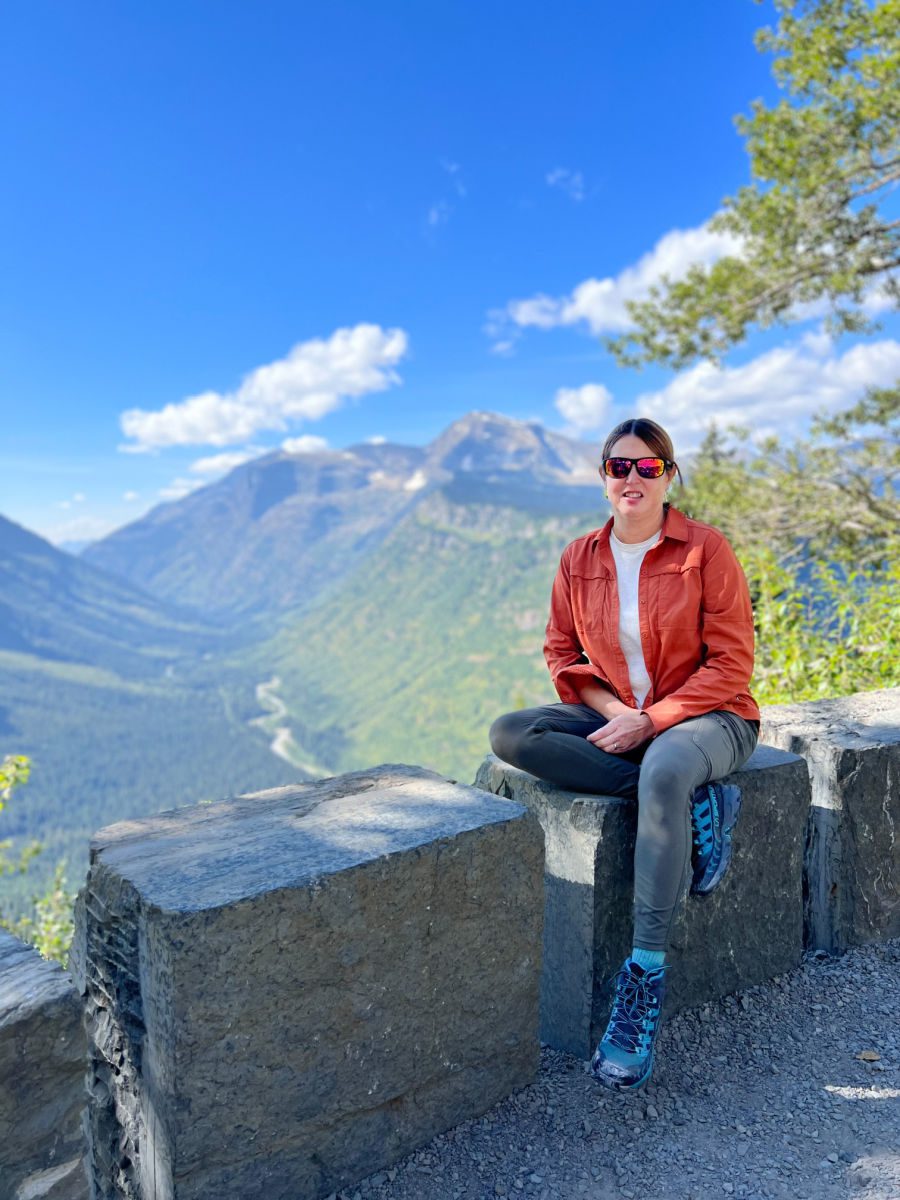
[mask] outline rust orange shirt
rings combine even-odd
[[[716,710],[731,711],[746,719],[759,720],[759,709],[749,692],[754,650],[753,614],[746,578],[724,534],[668,505],[659,542],[645,554],[639,576],[639,615],[642,649],[651,684],[642,709],[649,716],[657,733],[685,720]],[[579,703],[578,682],[596,679],[630,707],[638,707],[630,686],[627,662],[618,642],[619,610],[616,570],[609,542],[612,519],[603,528],[585,535],[566,546],[553,587],[544,653],[558,695],[563,702]]]

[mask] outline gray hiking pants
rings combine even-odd
[[[724,777],[739,768],[751,755],[759,738],[757,725],[727,711],[712,712],[671,727],[643,746],[620,755],[608,754],[585,739],[608,721],[588,706],[559,703],[505,714],[494,722],[489,735],[494,753],[504,761],[567,790],[638,799],[638,823],[634,863],[634,946],[649,950],[667,951],[672,921],[691,872],[691,836],[690,803],[693,790],[704,783]]]

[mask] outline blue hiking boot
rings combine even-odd
[[[610,1020],[605,1033],[591,1061],[591,1075],[606,1086],[619,1090],[636,1090],[646,1083],[652,1072],[655,1041],[659,1030],[662,1006],[665,995],[664,974],[668,966],[646,970],[629,957],[616,976],[616,989]]]
[[[707,895],[718,886],[730,863],[732,850],[732,833],[740,812],[741,790],[735,785],[710,782],[694,790],[691,806],[693,879],[690,890],[692,894]]]

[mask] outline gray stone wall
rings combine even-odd
[[[478,771],[476,785],[511,798],[529,807],[540,819],[546,838],[544,966],[541,988],[541,1036],[549,1045],[588,1058],[608,1020],[613,977],[632,946],[633,858],[637,818],[637,802],[563,791],[503,763],[491,754]],[[806,764],[797,756],[761,746],[740,771],[728,778],[744,791],[741,815],[734,837],[734,860],[727,876],[712,896],[688,899],[679,910],[671,935],[668,1013],[766,980],[796,965],[802,953],[802,848],[810,795]]]
[[[87,1200],[80,1115],[85,1108],[84,1065],[88,1061],[90,1170],[98,1197],[317,1197],[376,1169],[531,1080],[536,1066],[535,1017],[541,953],[541,826],[546,832],[546,933],[541,991],[542,1037],[586,1057],[608,1016],[609,979],[630,946],[634,805],[561,792],[489,759],[477,782],[506,799],[494,799],[415,768],[387,768],[117,825],[96,837],[88,886],[80,898],[72,983],[64,971],[0,930],[0,1200]],[[804,758],[761,747],[736,779],[746,791],[733,868],[721,889],[705,901],[689,899],[673,933],[672,1007],[732,992],[797,962],[802,922],[808,945],[838,952],[853,944],[900,936],[900,689],[763,710],[763,741]],[[89,1056],[81,1024],[82,1001],[91,1027]]]
[[[807,944],[831,952],[840,952],[852,945],[900,936],[900,689],[886,689],[836,699],[764,708],[761,733],[764,741],[803,756],[808,763],[813,791],[805,845],[805,920]]]
[[[85,1106],[84,1071],[86,1045],[81,1016],[81,1003],[70,978],[57,963],[50,962],[4,930],[0,930],[0,1199],[5,1200],[87,1200],[88,1187],[83,1154],[82,1116]]]
[[[540,825],[524,808],[417,768],[386,767],[113,826],[97,835],[78,921],[77,974],[86,999],[90,1049],[89,1167],[97,1197],[186,1200],[257,1195],[276,1200],[323,1196],[383,1166],[533,1080],[538,1064],[538,987],[541,952],[543,841]]]

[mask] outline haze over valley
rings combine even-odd
[[[113,820],[385,761],[418,763],[469,781],[487,747],[487,728],[495,715],[514,705],[553,699],[540,650],[549,590],[560,551],[567,541],[607,518],[594,447],[512,418],[475,412],[454,423],[428,446],[368,445],[303,454],[273,453],[241,465],[219,480],[90,545],[77,559],[5,519],[0,520],[0,695],[4,743],[32,759],[32,779],[7,814],[9,834],[44,840],[48,865],[64,853],[79,878],[90,833]]]

